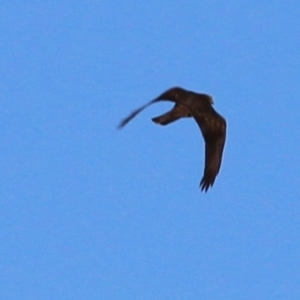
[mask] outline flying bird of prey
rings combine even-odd
[[[161,101],[169,101],[175,103],[174,107],[168,112],[152,119],[153,122],[162,125],[166,125],[179,119],[185,117],[193,117],[199,126],[205,142],[205,164],[204,173],[200,183],[201,190],[207,192],[208,189],[213,186],[216,177],[220,169],[222,157],[226,136],[226,122],[224,118],[216,112],[212,106],[213,104],[213,98],[206,94],[201,94],[186,90],[179,87],[174,87],[161,94],[161,95],[139,108],[135,110],[119,124],[119,128],[123,127],[132,119],[144,109],[154,103]]]

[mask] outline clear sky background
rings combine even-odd
[[[0,144],[0,299],[290,299],[300,299],[300,142],[300,1],[222,1],[218,0],[138,1],[26,1],[2,0],[0,8]],[[203,171],[204,144],[198,127],[193,119],[184,119],[165,127],[155,125],[149,120],[173,107],[170,103],[159,103],[148,108],[121,131],[116,130],[119,121],[135,108],[152,99],[168,88],[176,85],[213,95],[216,110],[227,119],[228,132],[222,167],[213,188],[205,194],[198,187]]]

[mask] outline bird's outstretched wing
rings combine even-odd
[[[158,100],[155,99],[151,101],[135,110],[128,116],[122,120],[118,126],[119,129],[123,127],[129,122],[143,110],[152,104],[158,101]]]
[[[203,122],[200,126],[199,121],[198,123],[202,131],[205,142],[205,164],[204,173],[200,183],[201,190],[206,192],[209,188],[213,186],[216,177],[219,172],[221,164],[223,151],[226,137],[226,122],[222,117],[218,116],[214,116],[210,118],[217,118],[219,119],[215,122],[203,125]],[[207,127],[210,126],[209,130],[206,128],[203,131],[203,127]]]
[[[123,127],[129,122],[143,110],[152,104],[156,102],[163,101],[169,101],[177,103],[178,102],[177,98],[179,93],[184,93],[186,92],[182,89],[177,87],[173,88],[172,88],[163,93],[159,96],[153,100],[149,102],[135,110],[127,117],[121,121],[118,127],[119,129]]]
[[[201,190],[206,192],[209,188],[209,187],[213,186],[215,179],[220,169],[222,159],[222,155],[224,146],[225,139],[224,138],[220,138],[214,141],[210,141],[206,142],[205,147],[205,167],[203,176],[200,183]]]

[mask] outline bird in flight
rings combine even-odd
[[[207,192],[208,189],[213,186],[216,177],[219,172],[221,164],[223,151],[226,137],[226,122],[224,118],[216,112],[212,106],[214,104],[213,99],[210,95],[198,93],[178,87],[174,87],[169,89],[153,100],[135,110],[119,124],[118,128],[122,128],[138,114],[147,107],[154,103],[161,101],[169,101],[175,103],[174,107],[169,111],[162,115],[152,118],[152,121],[157,124],[166,125],[179,119],[185,117],[193,117],[199,126],[205,142],[205,162],[204,173],[200,183],[201,191]]]

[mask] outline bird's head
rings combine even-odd
[[[214,105],[214,102],[213,97],[210,96],[210,95],[206,95],[208,96],[209,103],[212,105]]]

